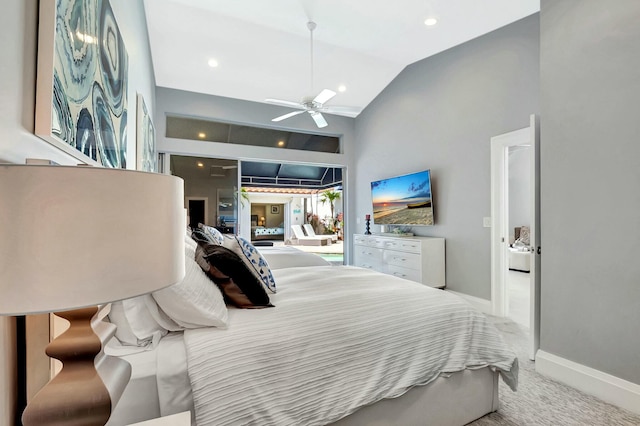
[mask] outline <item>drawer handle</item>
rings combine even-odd
[[[404,277],[407,275],[400,273],[394,272],[393,275],[399,277]]]
[[[395,257],[394,260],[402,261],[403,262],[407,260],[408,259],[404,258]]]

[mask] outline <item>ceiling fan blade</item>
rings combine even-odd
[[[283,120],[303,113],[306,111],[293,111],[295,112],[288,113],[281,116],[275,118],[270,121],[277,122],[281,121]]]
[[[328,101],[336,95],[336,92],[333,91],[328,89],[323,89],[313,100],[313,101],[318,103],[323,104]]]
[[[303,109],[304,107],[301,103],[297,102],[288,101],[284,100],[274,99],[268,98],[270,99],[265,99],[265,102],[278,105],[296,108]]]
[[[316,124],[318,128],[322,128],[327,126],[328,124],[320,112],[310,111],[309,112]]]
[[[362,108],[358,107],[349,106],[345,106],[331,105],[332,106],[327,106],[322,108],[322,112],[341,114],[356,114],[356,115],[362,112]]]

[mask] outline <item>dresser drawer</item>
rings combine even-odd
[[[383,258],[383,250],[374,247],[362,246],[354,246],[355,253],[354,255],[356,259],[360,257],[362,258],[366,258],[371,261],[381,262]]]
[[[354,245],[354,265],[360,267],[371,269],[382,272],[382,264],[383,254],[381,249],[366,246],[362,246]]]
[[[420,241],[413,240],[391,239],[383,242],[383,248],[393,250],[397,250],[415,253],[421,253],[421,245]]]
[[[414,269],[420,272],[422,260],[420,254],[405,252],[385,250],[383,254],[383,260],[386,264],[399,266],[410,269]]]
[[[368,240],[370,239],[362,235],[355,235],[354,238],[354,244],[357,245],[368,245]]]
[[[415,269],[411,269],[399,266],[389,264],[386,268],[386,273],[395,276],[409,280],[417,282],[421,282],[421,275],[420,271]]]

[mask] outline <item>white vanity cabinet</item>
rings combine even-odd
[[[354,234],[354,265],[370,269],[422,283],[429,286],[441,288],[445,287],[445,239],[436,237],[397,237],[382,235],[372,235]]]

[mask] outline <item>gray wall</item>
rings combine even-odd
[[[539,18],[536,14],[464,44],[409,66],[374,100],[356,120],[355,180],[358,184],[355,192],[356,220],[371,212],[370,181],[429,168],[432,172],[432,184],[436,225],[432,227],[413,227],[416,235],[446,237],[446,283],[449,289],[490,300],[490,228],[483,228],[483,217],[490,216],[490,137],[529,126],[529,114],[539,112],[538,100],[539,84]],[[364,232],[363,220],[359,224],[351,222],[356,232]],[[372,232],[378,232],[380,227],[373,227]]]
[[[541,236],[542,242],[541,349],[640,385],[640,341],[637,330],[640,319],[640,233],[638,225],[640,206],[640,166],[640,122],[639,118],[640,70],[640,2],[633,0],[602,1],[598,0],[541,0]]]
[[[77,160],[33,135],[35,118],[35,95],[38,31],[38,0],[11,0],[3,2],[0,17],[0,121],[0,162],[24,163],[26,158],[43,158],[53,160],[61,164],[77,164]],[[135,130],[136,92],[144,93],[149,109],[154,111],[154,82],[142,0],[110,0],[129,55],[129,102],[128,163],[131,168],[135,168]],[[12,383],[15,371],[12,322],[8,318],[0,317],[0,396],[0,424],[12,424],[15,399],[15,387]]]

